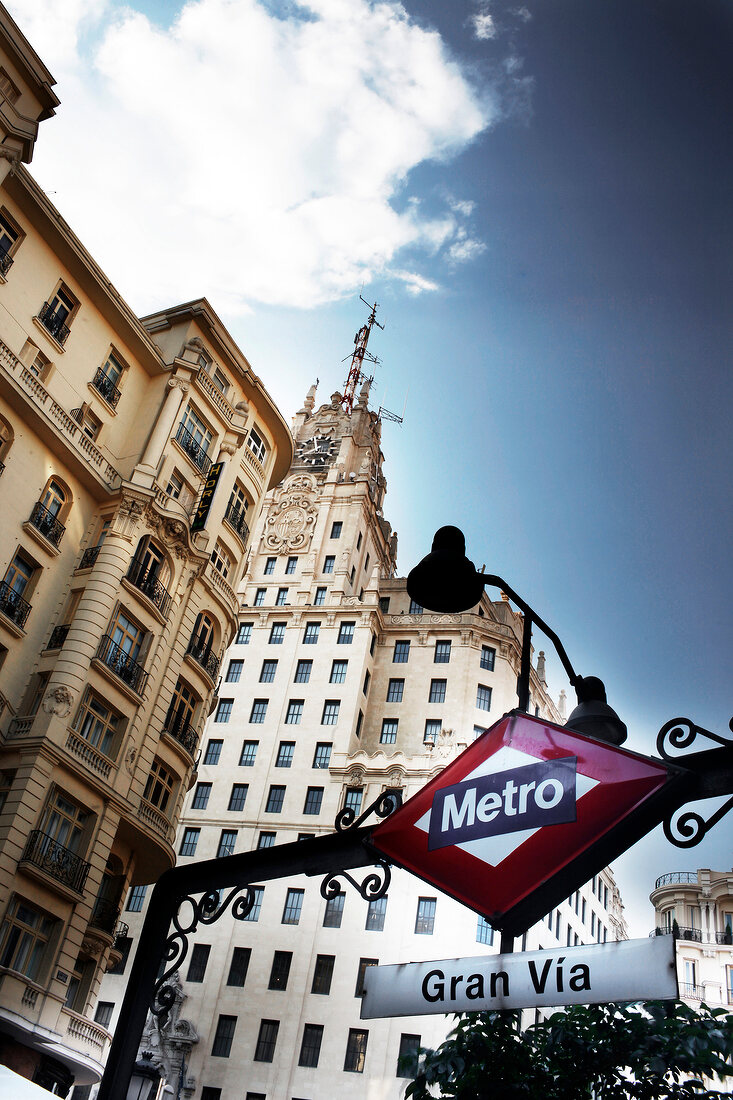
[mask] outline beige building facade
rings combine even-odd
[[[39,123],[57,107],[51,77],[4,9],[0,9],[0,499],[3,521],[0,531],[0,1061],[60,1094],[99,1078],[110,1033],[93,1015],[101,976],[120,960],[120,908],[128,887],[153,881],[175,861],[174,840],[178,818],[195,771],[200,737],[218,681],[221,655],[237,633],[238,587],[263,494],[281,480],[293,457],[291,432],[247,360],[205,298],[137,319],[27,170]]]

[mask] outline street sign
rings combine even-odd
[[[204,529],[220,476],[224,466],[224,462],[217,462],[212,465],[207,476],[198,506],[191,522],[191,532],[197,532]]]
[[[675,768],[515,711],[498,721],[437,776],[373,831],[370,843],[393,861],[484,915],[497,928],[526,929],[650,828],[642,811],[651,805],[657,811],[659,798],[676,780]],[[641,831],[629,838],[627,830],[616,846],[599,847],[597,841],[615,831],[632,815],[637,815]],[[656,825],[658,811],[649,818]]]
[[[533,1008],[643,1000],[677,1000],[678,992],[674,938],[672,934],[644,939],[552,950],[370,967],[365,972],[361,1019],[457,1012]]]

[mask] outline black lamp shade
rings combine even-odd
[[[431,551],[409,574],[407,580],[407,590],[412,600],[428,610],[445,613],[458,613],[477,606],[484,590],[484,582],[474,565],[466,556],[464,535],[457,527],[445,526],[436,531]]]
[[[579,677],[576,686],[579,704],[571,713],[566,722],[566,727],[598,740],[617,745],[623,744],[627,738],[627,727],[606,701],[606,694],[603,682],[597,677]]]

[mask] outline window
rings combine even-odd
[[[243,919],[250,922],[257,922],[260,914],[264,892],[264,887],[260,886],[252,886],[253,904],[250,910]]]
[[[41,970],[44,954],[56,921],[46,913],[16,896],[11,902],[0,933],[0,965],[19,972],[32,980],[37,978]]]
[[[272,659],[270,660],[264,660],[262,665],[259,682],[266,683],[270,683],[274,681],[278,664],[277,659]]]
[[[270,575],[274,574],[276,562],[276,557],[272,556],[266,559],[264,570],[264,575]]]
[[[197,827],[189,827],[185,828],[181,844],[179,850],[179,855],[184,856],[194,856],[196,851],[197,846],[201,830]]]
[[[253,606],[258,607],[263,606],[265,602],[267,588],[257,588],[256,591]]]
[[[334,521],[332,525],[330,537],[332,539],[339,539],[341,536],[343,525],[342,521]]]
[[[305,1023],[298,1064],[299,1066],[316,1068],[318,1064],[324,1028],[323,1025]]]
[[[310,679],[313,663],[313,661],[309,659],[298,660],[294,681],[295,683],[308,683]]]
[[[246,645],[250,642],[253,623],[242,623],[239,627],[236,640],[236,644]]]
[[[73,727],[77,734],[104,755],[114,759],[119,741],[124,721],[121,715],[111,708],[88,687],[84,695]]]
[[[11,220],[7,212],[3,209],[0,213],[0,272],[6,276],[13,261],[11,255],[13,248],[21,236],[19,229],[15,223]],[[13,103],[18,99],[20,94],[5,70],[0,67],[0,91]],[[11,87],[14,91],[10,92]]]
[[[229,661],[225,679],[228,682],[239,682],[240,680],[244,661],[241,659],[233,659]]]
[[[425,723],[424,737],[423,739],[424,743],[436,743],[440,734],[442,726],[442,719],[427,719]]]
[[[355,571],[355,566],[352,566],[350,572],[350,584],[353,586],[355,578],[356,570]]]
[[[356,547],[357,551],[361,548],[362,543],[363,539],[363,535],[361,531],[360,531],[358,535]]]
[[[404,685],[405,681],[401,678],[390,678],[386,698],[386,702],[395,702],[400,703],[403,699]]]
[[[419,897],[418,901],[415,928],[415,934],[423,934],[432,935],[434,930],[435,915],[436,907],[436,898]]]
[[[311,993],[321,995],[328,995],[330,991],[335,961],[335,956],[318,954],[316,959],[311,989]]]
[[[451,650],[451,641],[436,641],[435,646],[434,659],[434,663],[449,663]]]
[[[297,888],[289,888],[287,892],[281,923],[291,925],[296,925],[299,923],[304,894],[304,890]]]
[[[474,725],[473,728],[474,739],[475,739],[482,735],[486,732],[485,726],[481,725]]]
[[[275,1048],[279,1026],[279,1021],[269,1020],[263,1019],[261,1022],[254,1057],[254,1061],[269,1062],[273,1061]]]
[[[248,784],[238,783],[233,783],[227,809],[230,811],[240,811],[244,808],[248,791]]]
[[[214,765],[218,764],[223,744],[223,740],[219,739],[209,739],[206,749],[203,762],[206,765]]]
[[[9,618],[19,626],[24,626],[30,610],[30,606],[25,599],[30,593],[30,584],[34,574],[38,569],[37,565],[24,555],[21,551],[17,551],[6,571],[0,590],[0,610]]]
[[[328,574],[333,573],[334,569],[335,561],[335,556],[331,555],[327,555],[324,560],[323,573]]]
[[[496,652],[494,648],[483,644],[481,648],[480,667],[493,672],[495,665],[495,658]]]
[[[145,897],[147,889],[147,885],[133,886],[128,895],[127,903],[125,907],[127,911],[134,912],[142,912]]]
[[[143,799],[159,810],[161,814],[165,814],[169,804],[175,783],[175,777],[163,764],[158,758],[154,757],[143,794]]]
[[[303,712],[304,700],[289,700],[286,713],[285,724],[300,724]]]
[[[396,1073],[396,1077],[404,1077],[411,1078],[415,1076],[415,1072],[419,1055],[421,1036],[417,1034],[402,1033],[400,1039],[400,1043]]]
[[[361,958],[359,963],[355,993],[356,998],[364,995],[364,982],[366,973],[369,967],[378,965],[378,959],[374,958]]]
[[[476,941],[483,944],[489,945],[493,945],[494,933],[494,929],[484,916],[478,916],[477,924]]]
[[[364,564],[364,569],[365,573],[368,573],[370,561],[370,555],[368,552],[365,557]]]
[[[127,936],[121,936],[116,942],[116,949],[120,956],[119,961],[110,966],[107,972],[111,974],[120,975],[124,973],[127,962],[133,942],[131,937]]]
[[[292,959],[292,952],[275,950],[268,985],[268,989],[273,990],[286,991]]]
[[[260,724],[264,723],[268,704],[268,700],[264,699],[255,699],[253,702],[249,720],[250,724]]]
[[[398,726],[398,719],[383,719],[380,738],[380,743],[385,744],[390,744],[396,742]]]
[[[445,699],[447,681],[444,679],[431,679],[429,695],[429,703],[443,703]]]
[[[276,838],[276,832],[262,831],[259,833],[257,846],[258,850],[268,848],[274,846]]]
[[[305,628],[303,640],[303,644],[316,644],[318,641],[320,622],[307,622]]]
[[[188,971],[185,979],[190,982],[199,983],[203,982],[211,948],[209,944],[201,944],[197,943],[193,945]]]
[[[325,604],[327,589],[326,587],[317,587],[314,600],[314,606],[321,606]]]
[[[78,308],[79,303],[64,284],[60,284],[49,301],[43,303],[38,314],[38,319],[49,333],[53,337],[63,346],[69,334],[69,326]]]
[[[324,705],[321,724],[326,725],[335,725],[338,721],[340,702],[337,700],[325,700]]]
[[[217,851],[217,858],[228,856],[234,853],[238,833],[237,830],[232,830],[222,829]]]
[[[219,701],[214,719],[214,722],[219,723],[227,723],[230,717],[234,701],[233,698],[222,698]]]
[[[245,741],[243,744],[241,755],[240,755],[239,766],[254,766],[259,741]]]
[[[344,1066],[344,1071],[362,1073],[364,1072],[368,1035],[368,1031],[364,1031],[356,1029],[349,1029],[349,1034],[347,1044]]]
[[[345,901],[345,892],[340,892],[335,895],[327,899],[323,922],[323,926],[337,928],[341,927]]]
[[[409,609],[409,614],[414,615],[422,615],[424,610],[422,605],[421,605],[411,598]]]
[[[368,669],[365,674],[362,692],[366,697],[368,693],[371,677],[371,673]]]
[[[92,440],[96,440],[101,431],[103,424],[100,418],[95,415],[87,404],[83,404],[78,410],[74,410],[72,414],[84,433]]]
[[[266,452],[267,449],[265,443],[256,429],[252,427],[247,440],[247,446],[260,463],[264,464]]]
[[[269,789],[265,810],[268,813],[281,813],[286,789],[283,785],[271,785]]]
[[[94,1017],[94,1020],[104,1028],[108,1028],[114,1009],[114,1002],[109,1002],[99,1001],[97,1004]]]
[[[355,735],[358,739],[360,736],[363,723],[363,711],[359,710],[357,721],[355,729]]]
[[[234,947],[229,971],[226,984],[230,986],[240,987],[244,987],[251,955],[251,949],[248,947]],[[251,916],[247,919],[252,919]]]
[[[390,597],[379,597],[379,607],[381,612],[386,613],[389,611],[390,601]]]
[[[329,767],[332,748],[332,743],[320,742],[316,744],[312,767],[316,769],[325,769]]]
[[[220,1014],[218,1018],[216,1031],[211,1053],[212,1057],[229,1057],[238,1017]]]
[[[278,590],[275,602],[275,606],[284,606],[287,604],[288,588],[286,587],[279,587]]]
[[[316,815],[320,813],[323,797],[324,787],[308,787],[305,800],[303,813],[306,815]]]
[[[488,711],[490,710],[492,689],[490,687],[482,685],[478,685],[477,689],[476,708]]]
[[[280,742],[275,763],[275,767],[284,768],[290,768],[293,762],[295,742]]]
[[[296,556],[289,556],[286,563],[286,567],[285,571],[286,575],[291,575],[295,574],[298,560]]]
[[[175,438],[183,450],[191,459],[194,465],[206,474],[210,466],[208,455],[213,439],[213,434],[206,423],[194,409],[189,405],[186,409]]]
[[[395,642],[393,657],[393,663],[407,663],[409,658],[410,642],[409,640]]]
[[[331,683],[341,683],[345,682],[348,665],[348,660],[333,660],[331,670],[329,681]]]
[[[387,897],[386,896],[369,901],[365,926],[366,930],[382,931],[384,926],[387,902]]]

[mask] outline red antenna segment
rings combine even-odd
[[[370,334],[374,324],[381,329],[385,328],[376,320],[377,302],[372,307],[360,294],[360,299],[370,310],[369,318],[356,334],[354,340],[355,347],[352,355],[349,373],[345,383],[342,404],[349,417],[352,412],[357,385],[363,381],[373,381],[373,376],[366,376],[363,372],[364,359],[378,366],[380,360],[368,351],[367,347]]]

